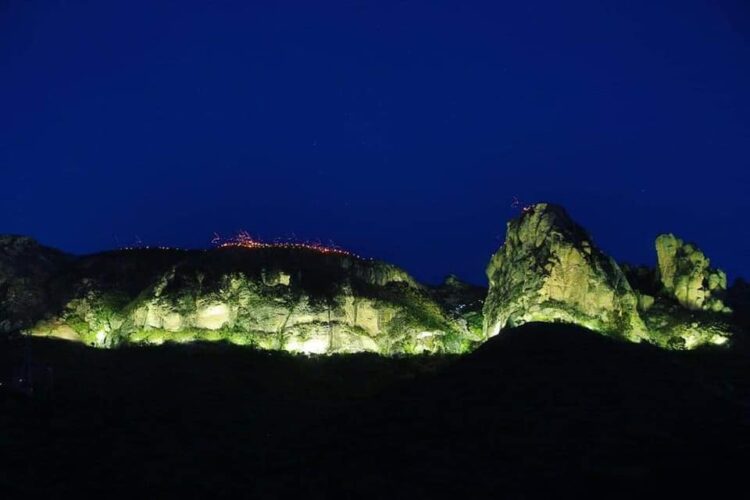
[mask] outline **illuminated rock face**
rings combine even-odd
[[[562,207],[546,204],[536,204],[508,225],[505,243],[492,258],[487,270],[490,287],[484,306],[484,329],[487,336],[496,335],[504,328],[534,321],[559,321],[581,325],[597,331],[638,341],[647,336],[646,328],[637,311],[638,299],[617,263],[598,249],[584,229],[571,220]]]
[[[366,351],[384,353],[463,352],[480,341],[481,336],[433,296],[430,289],[419,284],[405,272],[391,265],[344,255],[320,254],[308,249],[267,249],[221,248],[208,251],[120,251],[80,258],[61,274],[66,280],[59,308],[46,315],[31,330],[33,334],[77,340],[100,347],[110,347],[125,343],[161,344],[165,342],[226,341],[263,348],[308,353],[346,353]]]
[[[231,310],[229,304],[220,302],[198,307],[194,324],[198,328],[212,330],[218,330],[231,322],[232,318]],[[174,316],[180,317],[179,313]]]
[[[162,276],[156,284],[141,295],[128,320],[134,332],[129,339],[146,342],[174,339],[179,341],[200,340],[218,335],[234,342],[266,348],[308,353],[368,351],[386,353],[434,351],[448,351],[455,349],[441,340],[446,336],[469,337],[466,327],[449,317],[427,294],[423,288],[398,272],[393,273],[395,281],[389,281],[383,272],[356,270],[358,266],[384,266],[384,263],[346,263],[343,273],[337,277],[330,290],[316,291],[304,286],[305,270],[270,271],[265,268],[260,280],[250,274],[235,271],[212,278],[179,267]],[[440,333],[429,339],[420,334],[429,328],[437,328]],[[290,280],[266,279],[267,275],[288,276]],[[342,259],[336,255],[327,259]]]
[[[687,245],[672,235],[661,235],[656,239],[657,259],[657,268],[637,267],[627,269],[626,275],[639,296],[639,311],[649,331],[649,341],[663,347],[674,349],[690,349],[704,345],[727,345],[737,328],[733,321],[730,310],[724,303],[726,276],[723,272],[711,269],[705,256],[693,245]]]
[[[308,353],[348,353],[365,351],[387,354],[412,354],[424,352],[463,353],[505,328],[533,321],[574,323],[607,335],[648,342],[670,349],[689,349],[705,345],[728,345],[734,331],[750,323],[746,316],[747,286],[736,285],[726,299],[738,310],[733,316],[723,300],[727,286],[725,273],[711,268],[708,259],[697,248],[671,235],[660,236],[656,241],[658,268],[620,266],[594,246],[586,231],[570,219],[562,208],[545,203],[526,208],[522,216],[509,222],[506,241],[488,264],[489,289],[466,284],[451,275],[439,286],[422,286],[400,268],[339,252],[319,252],[314,248],[242,247],[230,246],[204,251],[149,249],[115,251],[80,257],[66,255],[23,237],[0,236],[0,333],[18,331],[73,340],[100,347],[113,347],[126,343],[160,344],[166,342],[223,341],[269,349]]]
[[[723,271],[710,268],[710,260],[693,244],[686,243],[672,234],[663,234],[656,239],[656,246],[659,276],[665,291],[679,302],[683,307],[693,310],[702,310],[727,313],[732,311],[724,304],[722,299],[726,295],[727,285],[727,277]]]
[[[553,205],[539,204],[532,207],[519,218],[509,222],[505,245],[493,256],[487,270],[491,286],[484,307],[484,327],[486,336],[495,335],[504,328],[532,321],[557,321],[581,325],[601,333],[638,342],[645,341],[670,349],[690,349],[705,345],[728,345],[734,328],[720,299],[726,287],[726,277],[722,272],[710,269],[706,257],[692,245],[687,245],[670,234],[657,238],[658,270],[645,267],[625,267],[627,273],[612,259],[595,247],[586,231],[571,220],[563,209]]]

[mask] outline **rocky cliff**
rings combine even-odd
[[[598,249],[584,229],[573,221],[562,207],[548,204],[538,204],[508,223],[505,243],[492,258],[487,269],[490,288],[484,307],[485,334],[490,337],[499,333],[501,329],[535,321],[556,321],[582,325],[594,330],[638,341],[647,336],[646,328],[637,311],[638,299],[617,263]]]
[[[393,265],[340,254],[327,254],[304,248],[220,248],[204,251],[160,250],[124,250],[76,258],[43,247],[28,239],[21,244],[8,244],[4,254],[3,282],[12,284],[1,289],[5,329],[24,328],[36,335],[61,337],[107,348],[124,343],[150,343],[224,340],[263,348],[313,353],[370,351],[384,353],[462,352],[481,339],[481,332],[470,331],[465,321],[433,296],[433,292]],[[24,251],[13,250],[20,245]]]
[[[691,310],[703,310],[728,313],[732,311],[723,303],[727,289],[727,276],[723,271],[711,268],[709,259],[694,244],[686,243],[672,234],[662,234],[656,240],[656,247],[658,262],[658,275],[665,292],[675,299],[684,307]]]
[[[39,245],[29,238],[14,236],[0,237],[0,334],[20,331],[75,340],[106,348],[125,343],[157,343],[223,340],[268,349],[313,353],[343,353],[365,351],[392,354],[431,352],[462,353],[507,328],[530,322],[560,322],[580,325],[606,335],[637,342],[646,341],[669,349],[689,349],[705,345],[728,345],[735,332],[747,328],[748,287],[741,281],[728,290],[726,274],[710,266],[710,260],[696,247],[670,234],[656,238],[656,267],[620,265],[598,248],[588,233],[559,206],[543,203],[525,208],[521,216],[508,222],[505,243],[492,257],[487,268],[489,289],[466,284],[451,275],[439,286],[424,286],[396,266],[355,256],[345,252],[304,245],[272,245],[249,241],[246,246],[225,246],[208,250],[145,249],[123,250],[78,257]]]
[[[722,300],[726,291],[726,275],[721,271],[710,268],[708,259],[693,245],[686,244],[672,235],[660,235],[656,241],[658,268],[620,266],[596,247],[588,233],[571,219],[562,207],[548,204],[537,204],[525,210],[520,217],[509,222],[505,243],[492,258],[487,269],[490,286],[484,309],[485,336],[491,337],[505,328],[533,321],[570,323],[580,325],[601,333],[638,342],[645,341],[667,348],[688,349],[707,344],[725,345],[736,329]]]

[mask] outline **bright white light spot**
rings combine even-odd
[[[286,350],[293,352],[301,352],[307,354],[322,354],[327,352],[329,346],[329,342],[327,338],[317,337],[301,342],[292,339],[286,346]]]
[[[106,338],[106,332],[102,330],[101,330],[97,332],[95,336],[96,342],[99,345],[103,345]]]
[[[196,323],[196,327],[213,330],[217,330],[229,322],[230,311],[227,304],[219,303],[217,304],[213,304],[199,310],[197,314]]]
[[[710,342],[716,345],[722,345],[726,343],[728,339],[726,337],[719,335],[715,335],[711,338]]]

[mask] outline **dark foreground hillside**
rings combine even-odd
[[[635,489],[650,494],[725,497],[733,486],[747,487],[750,376],[745,355],[726,351],[678,353],[614,341],[576,328],[557,325],[528,325],[493,339],[464,358],[384,358],[371,355],[307,358],[219,344],[97,350],[66,342],[32,340],[35,362],[53,368],[54,384],[48,395],[30,399],[4,392],[0,420],[0,486],[6,498],[23,496],[82,497],[92,493],[107,497],[164,496],[268,498],[522,498],[576,492],[580,496],[629,496]],[[5,356],[4,374],[9,370],[12,356]]]

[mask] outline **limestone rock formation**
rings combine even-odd
[[[726,345],[734,334],[734,325],[731,324],[727,315],[703,311],[691,311],[662,297],[656,296],[647,309],[641,310],[641,315],[649,331],[648,341],[661,347],[680,350],[691,349],[707,345]]]
[[[728,292],[725,273],[711,268],[708,260],[701,251],[669,234],[657,238],[658,267],[619,265],[595,246],[588,235],[560,206],[541,203],[525,209],[522,215],[508,223],[506,240],[488,264],[489,289],[464,283],[453,275],[437,286],[424,286],[394,265],[304,246],[221,247],[209,250],[149,249],[120,250],[78,257],[40,245],[28,237],[0,236],[0,336],[14,331],[74,340],[102,348],[131,343],[160,344],[164,342],[225,341],[262,348],[311,353],[344,353],[366,351],[390,354],[433,352],[458,353],[467,351],[507,327],[534,321],[574,323],[604,334],[673,349],[690,349],[704,345],[727,345],[735,333],[750,324],[746,311],[750,287],[740,281]],[[728,304],[737,309],[732,316]]]
[[[654,268],[642,266],[633,267],[623,266],[627,278],[639,297],[639,311],[648,329],[650,342],[660,346],[672,349],[690,349],[703,345],[725,345],[733,335],[736,328],[723,306],[717,310],[689,307],[689,303],[678,301],[673,288],[669,290],[663,284],[663,276],[658,267]],[[660,236],[657,240],[657,252],[661,248],[661,257],[657,258],[660,265],[665,262],[664,247],[677,247],[677,241],[665,236]],[[684,267],[675,261],[676,252],[666,260],[670,264],[664,268],[671,270],[668,280],[675,281],[675,269]],[[715,296],[712,300],[719,299]]]
[[[727,287],[727,278],[724,272],[710,267],[710,261],[695,245],[684,242],[672,234],[662,234],[656,240],[656,247],[658,262],[658,272],[661,283],[665,291],[674,298],[684,307],[691,310],[702,310],[727,313],[732,312],[723,302]]]
[[[346,255],[328,254],[302,248],[220,248],[204,251],[144,249],[116,251],[81,257],[68,256],[29,241],[4,239],[0,245],[0,306],[9,329],[23,329],[36,335],[66,338],[101,347],[110,347],[125,343],[150,343],[224,340],[263,348],[312,353],[336,353],[367,351],[383,353],[462,352],[478,342],[460,316],[452,314],[447,305],[434,298],[432,291],[395,266]]]
[[[518,218],[508,223],[505,243],[492,258],[487,269],[489,291],[484,306],[484,330],[488,337],[498,334],[503,328],[534,321],[558,321],[582,325],[596,331],[637,341],[647,337],[646,328],[637,311],[638,299],[617,263],[598,249],[584,229],[573,221],[562,207],[541,203],[531,207]]]

